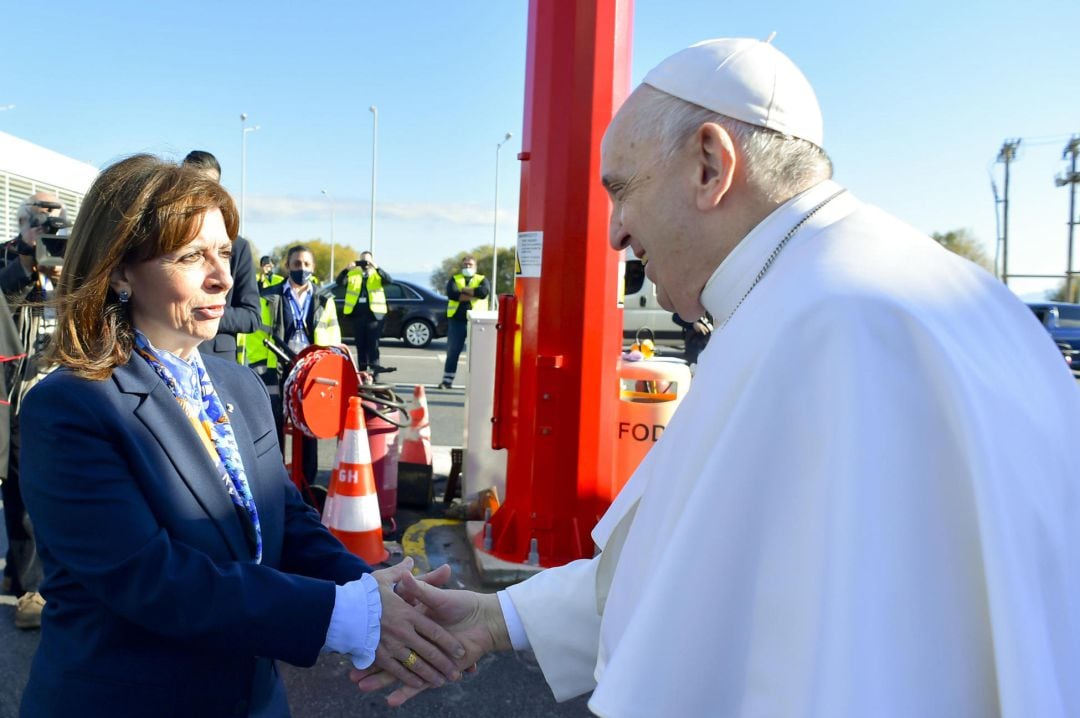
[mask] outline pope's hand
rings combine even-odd
[[[481,657],[494,650],[511,650],[511,644],[497,596],[457,590],[442,590],[415,580],[409,575],[400,581],[397,588],[398,594],[413,604],[423,608],[427,615],[444,626],[460,639],[466,650],[465,655],[456,662],[461,670],[473,666]],[[442,684],[430,682],[422,687],[402,680],[391,671],[384,670],[377,665],[367,669],[350,671],[350,677],[364,693],[376,691],[398,682],[404,683],[387,698],[390,706],[398,706],[427,688]]]
[[[417,581],[411,575],[412,560],[408,559],[397,565],[373,573],[378,582],[382,608],[380,639],[373,666],[406,685],[421,688],[430,685],[443,685],[446,681],[460,678],[460,671],[455,662],[465,659],[466,650],[460,641],[444,628],[395,593],[394,584],[406,580],[412,585],[429,585]],[[451,574],[448,565],[421,577],[422,581],[437,585],[445,583]]]

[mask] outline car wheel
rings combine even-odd
[[[428,346],[431,342],[433,338],[433,328],[430,323],[423,319],[414,319],[407,322],[402,329],[402,337],[406,344],[414,348],[423,348]]]

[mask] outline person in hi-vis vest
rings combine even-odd
[[[460,354],[464,348],[467,334],[467,317],[471,310],[486,310],[491,289],[488,280],[482,275],[476,273],[476,259],[471,256],[465,256],[462,261],[461,271],[448,280],[445,292],[448,298],[447,316],[448,333],[446,358],[443,378],[439,388],[450,389],[453,383]]]
[[[348,271],[346,281],[346,291],[344,307],[344,314],[352,319],[353,325],[358,368],[362,371],[376,372],[379,366],[379,342],[388,309],[384,286],[392,281],[391,276],[377,265],[371,252],[367,250],[361,254],[355,266]]]
[[[320,346],[335,346],[341,344],[341,335],[333,296],[329,293],[319,293],[313,281],[314,259],[311,250],[301,244],[288,249],[286,264],[288,280],[265,288],[260,292],[264,302],[263,320],[274,342],[295,354],[312,344]],[[278,363],[272,352],[258,356],[266,361],[266,367],[261,373],[265,384],[277,383],[278,392],[271,392],[271,401],[279,434],[279,443],[283,448],[283,400],[281,385],[286,377],[285,371],[272,368]],[[315,482],[317,470],[317,441],[303,436],[302,441],[302,461],[304,474],[309,483]]]
[[[268,255],[264,255],[260,260],[260,271],[257,280],[260,290],[273,285],[279,284],[284,281],[284,277],[274,272],[274,261],[272,257]]]
[[[276,370],[277,359],[266,346],[264,340],[270,337],[269,330],[272,320],[267,299],[262,294],[267,288],[277,286],[285,281],[284,277],[274,272],[274,263],[270,255],[260,258],[260,272],[257,278],[260,294],[260,326],[256,331],[241,336],[244,352],[245,363],[250,366],[261,376],[265,377],[267,370]],[[268,385],[272,394],[277,384],[276,373]]]

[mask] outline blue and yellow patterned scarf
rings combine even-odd
[[[173,394],[217,467],[232,502],[240,514],[248,518],[245,532],[255,555],[255,562],[260,564],[262,555],[261,529],[257,510],[246,476],[235,437],[226,412],[207,374],[197,350],[190,361],[186,361],[166,351],[155,349],[141,332],[136,332],[136,351],[156,372]]]

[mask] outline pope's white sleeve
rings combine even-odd
[[[526,634],[519,615],[511,599],[504,589],[497,592],[501,612],[513,649],[519,651],[531,650],[527,634]]]
[[[556,700],[563,701],[592,690],[595,686],[594,672],[597,660],[601,617],[597,612],[596,571],[598,559],[578,560],[564,566],[548,569],[506,590],[519,617],[531,647]]]

